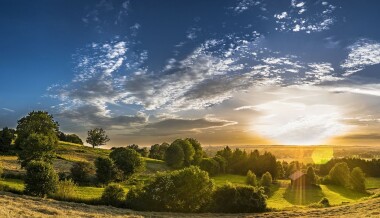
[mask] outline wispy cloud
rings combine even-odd
[[[11,109],[7,108],[2,108],[2,110],[4,110],[8,112],[14,113],[15,111]]]
[[[360,39],[352,45],[348,47],[349,53],[347,58],[341,65],[342,68],[346,71],[345,75],[347,75],[347,76],[362,70],[367,66],[378,64],[380,63],[380,43],[372,40],[366,39]]]

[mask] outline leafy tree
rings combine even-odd
[[[192,138],[186,138],[185,140],[189,142],[193,148],[194,150],[193,160],[191,162],[192,165],[199,165],[201,163],[203,156],[203,151],[201,145],[196,139]]]
[[[225,173],[226,171],[227,166],[227,162],[222,156],[216,155],[217,156],[213,157],[214,160],[218,162],[219,166],[219,173]]]
[[[139,146],[135,144],[131,144],[133,145],[129,145],[126,147],[134,150],[139,153],[142,157],[147,157],[149,152],[148,152],[147,148],[143,147],[145,148],[139,148]]]
[[[106,134],[105,130],[104,130],[101,128],[96,128],[88,131],[88,136],[86,140],[86,142],[90,144],[95,148],[95,147],[104,145],[110,140],[108,136]]]
[[[220,170],[220,168],[219,163],[215,160],[211,158],[203,158],[199,165],[200,169],[205,171],[209,173],[210,177],[211,176],[219,174]]]
[[[283,165],[280,161],[277,161],[277,178],[281,179],[285,178],[285,171]]]
[[[360,192],[364,192],[366,191],[365,180],[365,175],[361,169],[362,168],[356,167],[352,170],[351,175],[351,182],[350,180],[353,190]]]
[[[77,183],[82,184],[86,184],[90,182],[91,181],[91,177],[95,172],[93,164],[86,162],[76,162],[72,167],[70,170],[72,179]]]
[[[109,184],[104,190],[101,197],[102,202],[106,204],[107,205],[117,206],[121,206],[123,203],[125,199],[125,192],[123,188],[118,184]]]
[[[154,159],[163,160],[165,159],[165,155],[166,151],[169,146],[169,144],[165,142],[160,145],[158,144],[152,145],[149,151],[149,157]]]
[[[107,157],[98,157],[95,161],[96,172],[96,176],[98,181],[103,184],[107,184],[117,179],[118,170],[114,164],[113,160]]]
[[[270,187],[270,186],[272,183],[272,175],[268,172],[267,172],[263,174],[261,178],[261,185],[265,187]]]
[[[57,133],[58,131],[58,123],[53,120],[53,117],[46,112],[42,111],[33,111],[26,116],[20,119],[17,126],[16,130],[18,135],[15,142],[16,146],[21,149],[18,156],[21,163],[22,167],[25,167],[30,161],[35,160],[45,161],[51,163],[53,158],[56,156],[54,150],[58,143]]]
[[[183,167],[184,166],[190,166],[194,158],[195,151],[193,147],[188,140],[178,139],[173,142],[172,141],[172,145],[178,145],[182,148],[184,155]]]
[[[226,184],[216,190],[213,196],[213,202],[212,207],[214,212],[227,213],[243,213],[262,212],[266,210],[266,196],[263,189],[258,187],[248,186],[235,186],[231,184]]]
[[[315,173],[314,168],[311,166],[310,165],[307,169],[306,178],[308,184],[316,184],[317,182],[317,177]]]
[[[55,192],[57,188],[58,179],[58,175],[54,170],[51,164],[41,161],[32,161],[26,166],[25,188],[25,192],[31,195],[36,196],[40,196],[42,197]]]
[[[181,146],[177,144],[173,144],[173,142],[168,148],[166,151],[165,156],[165,161],[168,166],[175,168],[181,168],[183,165],[184,161],[184,157],[185,155],[183,150]]]
[[[79,136],[75,134],[67,134],[66,136],[66,140],[64,141],[69,142],[77,144],[83,145],[83,142]]]
[[[329,175],[329,177],[332,183],[338,185],[345,187],[349,187],[350,177],[350,171],[348,166],[347,163],[343,162],[339,162],[341,163],[336,163],[334,167],[330,170]]]
[[[139,153],[132,149],[121,147],[114,149],[110,154],[110,158],[114,161],[115,165],[122,171],[123,171],[125,177],[126,176],[127,177],[137,172],[139,172],[143,170],[145,166],[145,162],[144,161]]]
[[[180,170],[169,172],[159,173],[151,183],[141,188],[132,188],[127,195],[127,205],[132,209],[138,210],[161,211],[186,212],[196,212],[201,210],[210,203],[214,185],[212,180],[209,177],[207,172],[201,170],[197,167],[191,166],[191,167]]]
[[[9,129],[7,126],[0,131],[0,151],[8,151],[10,148],[12,142],[15,138],[15,130],[13,129]]]
[[[257,178],[255,174],[251,171],[249,170],[247,173],[246,180],[246,184],[253,186],[258,186]]]

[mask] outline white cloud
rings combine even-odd
[[[280,14],[275,14],[274,17],[281,20],[282,19],[286,18],[288,16],[287,12],[283,12]]]
[[[15,111],[11,109],[7,108],[1,108],[4,110],[8,112],[14,113]]]
[[[261,10],[265,10],[265,8],[262,4],[262,0],[240,0],[236,6],[229,8],[231,9],[236,13],[241,13],[245,11],[254,6],[261,6]]]
[[[363,70],[367,66],[378,64],[380,63],[380,43],[367,39],[361,39],[356,42],[352,45],[348,47],[349,51],[348,57],[347,58],[341,65],[342,68],[346,71],[345,75],[350,75],[356,72]]]

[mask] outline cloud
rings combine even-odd
[[[348,76],[362,70],[367,66],[378,64],[380,63],[380,43],[377,42],[372,40],[366,39],[360,39],[352,45],[348,47],[349,53],[347,58],[341,65],[342,68],[347,72],[344,74]]]
[[[356,85],[348,86],[350,87],[343,86],[334,88],[330,88],[330,91],[336,93],[349,93],[365,95],[374,96],[380,96],[380,84],[367,84],[363,85],[359,85],[361,86]]]
[[[368,134],[351,134],[339,137],[340,139],[353,140],[379,140],[380,138],[380,134],[378,133],[368,133],[370,134],[366,133]]]
[[[14,113],[15,111],[11,109],[7,108],[1,108],[1,109],[6,111],[9,112]]]
[[[332,13],[336,10],[336,6],[323,1],[322,3],[318,2],[313,4],[302,1],[292,0],[289,8],[287,11],[283,11],[279,13],[274,14],[275,21],[277,25],[276,30],[288,32],[288,31],[299,32],[304,32],[308,33],[315,32],[319,32],[330,29],[330,27],[334,24],[336,20]]]
[[[239,14],[251,8],[252,7],[256,6],[260,6],[261,8],[261,10],[265,10],[265,4],[264,6],[263,1],[257,0],[240,0],[237,4],[236,6],[229,8],[232,10],[236,13]]]

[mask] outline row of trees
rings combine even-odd
[[[338,159],[332,159],[325,164],[321,165],[319,171],[321,175],[325,175],[329,174],[330,170],[339,162],[343,162],[347,163],[348,167],[352,169],[356,167],[360,167],[367,176],[376,177],[380,177],[380,159],[375,159],[369,160],[357,158],[340,158]]]
[[[360,192],[366,192],[365,179],[365,175],[361,168],[359,167],[354,167],[351,172],[350,169],[347,163],[345,162],[339,162],[334,165],[327,176],[326,175],[322,181],[322,182],[328,184],[332,184],[340,186]]]

